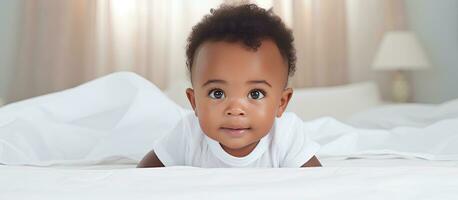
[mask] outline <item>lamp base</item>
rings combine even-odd
[[[396,71],[395,71],[392,84],[392,97],[394,102],[402,103],[408,101],[410,96],[410,89],[407,81],[402,71],[398,70]]]

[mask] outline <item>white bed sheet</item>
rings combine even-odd
[[[212,199],[351,199],[458,199],[458,161],[430,161],[417,159],[379,158],[352,159],[343,160],[337,159],[321,159],[325,167],[296,169],[292,168],[268,169],[230,169],[226,168],[210,169],[183,167],[136,169],[134,164],[114,165],[65,166],[45,167],[11,166],[0,166],[0,199],[45,199],[49,200],[62,199]]]

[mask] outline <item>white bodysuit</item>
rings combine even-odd
[[[157,156],[165,166],[179,166],[179,165],[209,168],[218,167],[263,167],[267,168],[290,167],[300,167],[316,154],[320,145],[309,138],[306,130],[304,130],[303,122],[295,113],[286,112],[279,118],[275,118],[273,126],[267,135],[263,137],[251,153],[243,157],[236,157],[225,152],[219,143],[204,134],[199,124],[198,118],[191,112],[184,117],[170,133],[155,141],[153,148]]]

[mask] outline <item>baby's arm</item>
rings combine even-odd
[[[141,168],[156,167],[164,167],[164,165],[159,159],[155,153],[154,150],[152,150],[146,155],[144,157],[137,166],[137,168]]]
[[[317,156],[314,156],[304,164],[300,167],[320,167],[322,166],[320,162],[316,157]]]

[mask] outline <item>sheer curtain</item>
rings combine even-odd
[[[369,66],[383,32],[388,29],[404,27],[403,0],[264,0],[249,1],[225,0],[202,0],[197,3],[190,0],[173,1],[163,0],[138,0],[134,1],[124,0],[44,0],[36,1],[20,0],[21,11],[20,26],[17,52],[10,87],[7,98],[8,102],[19,100],[72,87],[98,77],[115,71],[126,70],[138,73],[151,81],[162,89],[186,82],[185,53],[186,39],[192,27],[212,8],[217,7],[220,3],[253,2],[265,8],[273,8],[293,30],[297,52],[297,71],[291,82],[293,87],[310,87],[335,85],[373,79],[384,79],[373,75]]]
[[[92,57],[92,49],[93,32],[87,31],[87,27],[91,27],[95,24],[90,23],[95,17],[92,11],[96,7],[89,1],[59,1],[46,0],[42,1],[21,1],[21,6],[19,24],[18,50],[16,55],[15,64],[12,74],[12,81],[8,96],[8,101],[13,101],[73,86],[88,78],[84,76],[90,68],[90,61]]]
[[[186,81],[185,60],[185,50],[186,40],[193,24],[197,23],[203,15],[209,13],[209,9],[217,6],[223,1],[203,0],[198,4],[190,0],[177,1],[157,0],[138,0],[134,1],[122,0],[45,0],[35,1],[21,0],[20,10],[18,47],[12,77],[11,86],[8,92],[7,101],[11,102],[72,87],[90,80],[112,72],[124,70],[133,71],[148,79],[162,89],[167,87],[177,80]]]
[[[292,27],[295,35],[298,61],[297,62],[298,70],[293,82],[295,87],[331,86],[348,83],[347,64],[347,42],[346,37],[347,33],[346,8],[345,1],[341,0],[337,1],[333,0],[305,0],[299,1],[295,0],[292,5],[293,7],[292,12],[293,16],[292,21]]]

